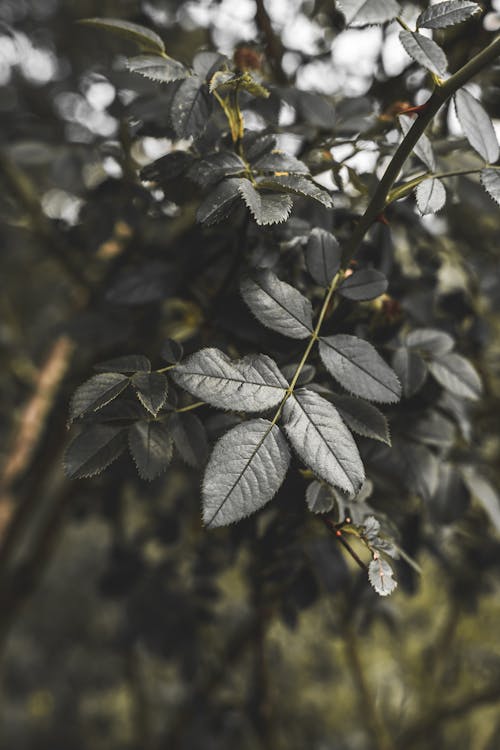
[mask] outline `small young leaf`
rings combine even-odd
[[[415,154],[427,167],[431,172],[435,171],[436,163],[430,140],[425,134],[422,134],[413,149]],[[400,115],[398,118],[404,137],[408,133],[414,122],[413,118],[407,115]]]
[[[72,479],[90,477],[100,473],[116,459],[124,451],[126,444],[124,430],[120,427],[115,427],[108,425],[94,424],[84,429],[69,445],[64,456],[64,469],[67,476]]]
[[[485,169],[481,171],[480,178],[482,186],[493,200],[500,205],[500,171],[493,169]]]
[[[451,0],[436,4],[429,7],[421,13],[417,19],[417,28],[443,28],[461,23],[482,9],[477,3],[469,0]]]
[[[176,383],[196,397],[212,405],[223,409],[250,412],[264,411],[278,404],[284,396],[287,384],[274,361],[265,355],[250,355],[238,361],[232,361],[222,352],[214,348],[207,348],[194,353],[172,371],[172,377]]]
[[[188,177],[203,188],[206,188],[216,183],[224,177],[237,175],[241,173],[245,172],[246,166],[240,157],[233,152],[227,151],[221,151],[206,156],[194,162],[188,173]]]
[[[391,445],[388,423],[386,417],[375,407],[371,404],[361,399],[343,395],[336,395],[331,397],[334,405],[349,428],[354,432],[362,436],[382,442]]]
[[[321,228],[314,228],[311,233],[307,244],[305,257],[308,270],[314,281],[321,286],[327,287],[340,268],[341,260],[341,252],[339,244],[336,238],[329,232]]]
[[[144,355],[127,355],[125,356],[119,357],[94,365],[94,369],[101,372],[116,372],[123,373],[146,372],[151,372],[151,363]]]
[[[395,403],[401,398],[401,386],[395,373],[380,356],[371,344],[354,336],[341,334],[333,336],[320,338],[319,350],[320,356],[325,366],[332,376],[348,391],[367,400],[383,403]]]
[[[421,328],[413,330],[406,338],[406,346],[411,349],[417,349],[430,356],[438,356],[450,352],[454,346],[454,340],[448,333],[436,329],[426,328]]]
[[[424,180],[419,183],[416,189],[416,199],[418,208],[423,215],[435,213],[442,209],[446,202],[446,192],[443,183],[439,180],[435,178]]]
[[[263,226],[284,222],[289,216],[293,203],[289,195],[282,195],[275,193],[264,193],[257,191],[248,179],[241,179],[238,188],[240,194],[255,220],[258,225]]]
[[[228,178],[221,181],[216,187],[211,190],[206,198],[200,205],[197,211],[197,218],[198,222],[208,225],[216,224],[226,218],[230,213],[236,201],[240,198],[239,187],[241,182],[241,178]]]
[[[137,396],[143,405],[155,418],[166,400],[168,391],[168,382],[166,377],[162,373],[154,372],[152,373],[136,373],[132,378],[132,384],[136,390]]]
[[[479,101],[464,89],[461,89],[455,94],[454,99],[457,116],[464,133],[470,144],[487,163],[495,163],[499,156],[499,148],[497,139],[491,119]]]
[[[165,47],[163,41],[156,33],[149,29],[138,24],[111,18],[89,18],[80,20],[79,23],[95,26],[102,29],[113,33],[121,37],[132,41],[136,43],[146,52],[161,55],[165,52]]]
[[[402,385],[404,397],[408,398],[414,395],[423,385],[427,377],[428,371],[426,363],[418,353],[406,347],[402,347],[397,349],[392,358],[392,366],[398,377]]]
[[[198,468],[204,464],[208,453],[208,443],[205,429],[199,418],[194,414],[187,412],[174,413],[169,417],[168,425],[174,440],[175,446],[180,455],[188,465]]]
[[[328,487],[324,484],[318,481],[314,481],[308,485],[306,492],[306,502],[310,511],[316,514],[326,513],[332,510],[334,506],[334,496]]]
[[[185,79],[178,88],[173,98],[171,112],[171,117],[176,133],[180,138],[197,137],[201,135],[205,129],[212,109],[212,102],[208,97],[202,81],[196,76],[192,76]]]
[[[253,513],[265,505],[273,498],[286,476],[290,459],[290,453],[285,439],[277,426],[264,419],[255,419],[241,424],[226,433],[215,446],[208,463],[203,482],[203,519],[206,526],[213,527],[228,525]]]
[[[240,287],[243,299],[257,319],[264,325],[279,333],[292,338],[304,339],[309,337],[313,328],[313,312],[311,302],[292,286],[282,281],[269,269],[255,273],[252,277],[245,277],[242,281]]]
[[[393,571],[388,562],[377,554],[371,562],[369,563],[368,572],[369,581],[377,593],[381,596],[386,596],[392,593],[397,588],[397,582],[393,576]]]
[[[339,487],[351,495],[355,495],[361,486],[364,479],[364,468],[355,441],[334,406],[316,393],[306,389],[298,389],[285,403],[283,409],[283,424],[285,432],[295,450],[303,461],[317,476],[330,484]]]
[[[182,359],[183,353],[183,348],[181,344],[173,339],[167,338],[164,342],[161,349],[160,355],[162,359],[166,362],[170,364],[176,364]]]
[[[116,372],[109,372],[96,375],[92,377],[80,386],[75,392],[71,401],[70,416],[70,422],[82,415],[90,411],[96,411],[117,397],[128,385],[130,381],[128,377]]]
[[[447,390],[455,395],[474,400],[480,399],[482,391],[482,386],[480,378],[477,372],[469,361],[460,355],[453,353],[449,353],[433,360],[429,364],[429,370],[436,380]]]
[[[127,68],[131,71],[155,81],[167,83],[186,78],[189,76],[189,72],[182,63],[169,57],[162,57],[155,55],[142,55],[127,59]]]
[[[380,24],[391,20],[398,16],[401,10],[399,3],[394,0],[338,0],[338,5],[345,18],[347,25],[355,27],[373,24]]]
[[[171,434],[165,424],[152,421],[139,421],[129,428],[128,436],[129,448],[139,474],[142,478],[151,481],[161,474],[167,467],[171,460],[173,447]]]
[[[424,67],[439,76],[445,75],[447,68],[447,60],[444,51],[432,40],[418,33],[404,30],[400,32],[399,37],[402,44],[405,50],[410,57]]]
[[[387,280],[383,273],[374,269],[361,269],[347,277],[338,287],[338,293],[345,298],[355,301],[362,301],[374,299],[382,294],[387,290],[388,284]]]
[[[278,192],[290,193],[310,198],[319,202],[327,208],[333,208],[333,201],[328,192],[306,177],[302,175],[293,175],[285,176],[275,175],[272,177],[264,177],[256,179],[259,187],[272,189]]]

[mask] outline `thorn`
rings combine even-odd
[[[375,221],[383,224],[387,226],[391,225],[384,213],[382,212],[376,217]]]
[[[396,114],[414,114],[419,115],[427,109],[429,100],[420,105],[412,106],[407,106],[400,109]]]

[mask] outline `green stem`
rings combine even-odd
[[[184,407],[175,410],[177,414],[178,413],[181,413],[190,411],[198,408],[207,404],[203,401],[199,401]]]
[[[450,177],[473,174],[479,173],[486,169],[500,170],[500,167],[492,166],[488,166],[472,169],[463,169],[434,173],[427,173],[418,176],[398,187],[391,190],[386,200],[386,206],[407,196],[416,187],[422,182],[431,179],[442,179]]]

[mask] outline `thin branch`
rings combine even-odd
[[[262,34],[266,42],[266,54],[272,69],[276,82],[281,85],[286,85],[288,81],[281,62],[284,50],[280,39],[275,33],[272,27],[272,23],[263,0],[255,0],[256,4],[256,10],[255,19],[257,27]]]

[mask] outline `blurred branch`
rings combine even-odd
[[[289,82],[282,66],[282,59],[284,48],[280,38],[275,34],[270,17],[265,6],[264,0],[255,0],[256,4],[255,22],[266,42],[265,51],[273,72],[276,82],[281,85],[285,85]]]

